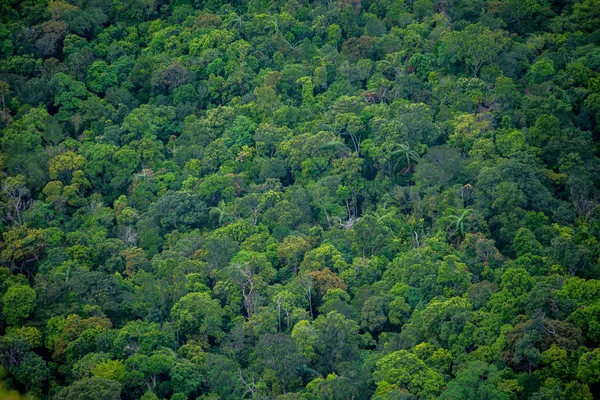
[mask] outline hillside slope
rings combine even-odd
[[[600,187],[600,0],[455,0],[222,1],[216,0],[7,0],[0,2],[0,234],[0,391],[14,389],[40,399],[281,399],[598,399],[600,391],[600,215],[597,201]]]

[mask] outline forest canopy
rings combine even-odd
[[[68,400],[385,399],[591,400],[600,398],[600,158],[600,0],[3,0],[0,9],[0,397]]]

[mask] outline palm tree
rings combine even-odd
[[[265,26],[265,30],[269,29],[273,29],[275,35],[280,35],[281,37],[281,32],[279,26],[279,24],[277,16],[271,16],[268,20],[268,24],[269,24],[266,28]]]
[[[326,152],[327,151],[332,151],[335,153],[340,153],[346,155],[350,153],[351,153],[351,149],[346,146],[345,144],[339,141],[331,141],[320,146],[320,151]]]
[[[212,218],[213,215],[218,217],[218,225],[221,226],[222,224],[223,219],[227,212],[225,208],[226,206],[225,202],[222,199],[216,207],[211,207],[209,211],[209,214]]]
[[[282,40],[292,49],[294,49],[298,44],[302,42],[303,41],[299,41],[294,44],[290,43],[285,37],[281,31],[279,26],[279,22],[277,16],[271,16],[268,20],[268,26],[265,27],[264,30],[270,30],[272,29],[274,33],[274,36],[278,37]]]
[[[230,27],[228,26],[233,25],[237,27],[238,33],[238,38],[241,34],[243,29],[243,26],[247,24],[247,22],[243,21],[243,20],[242,16],[239,16],[235,14],[231,14],[233,15],[225,22],[225,26]]]
[[[385,67],[382,68],[382,72],[391,69],[394,71],[396,76],[400,75],[402,72],[402,65],[403,65],[401,53],[397,52],[392,54],[388,54],[385,59],[380,61],[380,64]]]
[[[453,209],[448,209],[452,213],[444,218],[452,230],[450,236],[457,238],[457,241],[462,241],[468,231],[468,217],[473,210],[471,209],[465,209],[461,211]]]
[[[398,144],[396,150],[391,153],[392,158],[399,158],[406,161],[406,166],[403,170],[404,174],[408,172],[412,169],[413,161],[416,163],[420,158],[418,153],[410,148],[410,146],[406,144]]]
[[[393,229],[389,226],[384,224],[385,220],[389,218],[393,219],[394,215],[392,211],[388,211],[385,207],[379,209],[375,211],[373,211],[366,215],[370,215],[379,223],[380,223],[386,228],[394,235],[395,234]]]

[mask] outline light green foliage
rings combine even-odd
[[[284,240],[278,247],[278,254],[281,260],[285,262],[288,265],[292,267],[295,272],[297,272],[299,263],[303,258],[305,253],[310,249],[310,245],[304,238],[296,236],[287,236]]]
[[[229,134],[234,144],[240,146],[246,145],[250,145],[254,142],[252,137],[256,129],[256,125],[250,118],[243,116],[238,116],[233,122]]]
[[[97,93],[103,93],[109,88],[117,84],[117,79],[116,71],[111,67],[105,63],[101,61],[97,61],[92,64],[89,68],[87,74],[87,78],[86,80],[89,88],[93,91]]]
[[[425,363],[413,354],[403,350],[400,350],[385,356],[377,362],[377,369],[374,374],[378,387],[376,394],[379,398],[393,398],[392,393],[402,392],[403,388],[416,397],[426,399],[435,398],[441,393],[445,385],[442,376],[425,365]]]
[[[506,271],[502,276],[502,287],[510,292],[514,295],[517,296],[528,293],[531,289],[533,285],[533,280],[529,273],[525,269],[521,268],[514,268]]]
[[[96,377],[74,382],[72,385],[64,389],[57,394],[56,399],[73,400],[77,399],[94,400],[118,400],[120,397],[121,385],[117,382]]]
[[[579,360],[577,368],[577,377],[583,382],[591,385],[596,383],[600,380],[599,376],[600,368],[600,350],[594,349],[594,351],[583,354]]]
[[[95,365],[91,371],[93,376],[105,379],[110,379],[119,382],[122,378],[125,372],[125,367],[121,361],[117,360],[106,360]]]
[[[311,325],[309,321],[305,320],[300,320],[294,327],[292,331],[292,336],[296,341],[301,352],[309,359],[314,357],[314,345],[317,339],[315,330]]]
[[[82,156],[71,151],[69,151],[62,154],[51,159],[49,163],[49,169],[50,177],[55,179],[60,176],[67,175],[70,179],[70,177],[74,171],[82,169],[85,165],[85,158]]]
[[[73,79],[72,77],[63,73],[59,72],[52,79],[49,83],[50,87],[53,87],[56,93],[54,104],[69,110],[73,110],[78,108],[82,104],[82,100],[86,99],[89,93],[83,83]]]
[[[10,335],[19,338],[24,339],[33,347],[41,347],[43,343],[42,340],[42,334],[37,328],[28,326],[24,326],[20,327],[9,327],[6,331],[7,335]]]
[[[180,299],[173,307],[171,314],[182,333],[192,336],[199,335],[200,338],[211,338],[218,340],[222,338],[223,334],[221,329],[223,312],[219,303],[215,300],[211,299],[209,294],[205,293],[189,293]]]
[[[531,66],[530,73],[534,82],[539,83],[545,80],[549,77],[554,74],[555,70],[552,60],[546,59],[541,59]]]
[[[11,325],[16,325],[27,319],[34,310],[36,305],[36,292],[28,286],[22,285],[16,285],[9,287],[2,297],[3,312],[3,316],[6,322]]]

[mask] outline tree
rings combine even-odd
[[[249,146],[253,144],[253,136],[257,128],[257,124],[253,122],[250,118],[243,116],[237,116],[234,121],[232,125],[228,132],[229,135],[234,144],[240,146],[247,145]]]
[[[152,84],[169,93],[173,92],[173,90],[185,84],[189,77],[189,73],[186,67],[176,61],[165,67],[157,70],[152,77]]]
[[[256,347],[257,354],[264,372],[263,376],[267,376],[268,372],[272,371],[276,378],[276,383],[280,390],[274,391],[285,394],[291,389],[299,386],[298,368],[306,363],[306,359],[298,350],[297,344],[294,339],[286,335],[280,333],[278,334],[266,334],[261,337]]]
[[[383,175],[387,175],[390,179],[393,179],[399,165],[406,165],[399,171],[403,176],[410,172],[414,172],[414,166],[419,159],[418,153],[411,149],[409,145],[395,143],[392,139],[387,138],[378,146],[375,142],[369,139],[365,140],[362,147],[365,154],[376,162],[378,168]]]
[[[86,161],[84,157],[72,151],[68,151],[51,159],[49,163],[49,169],[50,177],[54,179],[59,178],[64,184],[70,183],[74,171],[83,169],[85,165]]]
[[[18,175],[15,177],[9,177],[4,180],[1,187],[2,191],[2,196],[5,200],[5,204],[2,204],[3,220],[7,225],[16,224],[21,227],[23,223],[22,214],[31,206],[32,202],[29,198],[30,191],[25,184],[25,179],[23,175]]]
[[[285,321],[285,329],[289,330],[293,324],[307,315],[304,309],[300,307],[301,298],[298,295],[287,290],[278,291],[273,297],[272,302],[277,311],[278,321],[278,331],[282,333],[283,327],[283,321]]]
[[[200,197],[211,205],[216,205],[223,201],[227,202],[232,201],[236,194],[236,187],[237,181],[236,177],[230,174],[226,175],[218,174],[214,174],[206,177],[198,186],[198,193]],[[258,207],[254,209],[256,210],[254,224],[256,224],[258,215]]]
[[[313,304],[313,296],[315,289],[315,283],[313,275],[310,273],[300,273],[295,280],[305,296],[306,296],[309,308],[309,312],[311,317],[311,320],[314,319]]]
[[[279,258],[292,268],[295,274],[297,274],[299,265],[304,255],[310,248],[310,244],[303,237],[290,235],[292,236],[287,236],[279,246],[278,251]]]
[[[113,345],[116,353],[121,359],[138,353],[147,355],[151,355],[153,352],[162,348],[168,348],[175,349],[175,344],[173,335],[167,332],[161,330],[159,324],[140,321],[130,321],[118,331],[113,341]]]
[[[8,56],[12,55],[14,46],[13,45],[13,38],[11,33],[6,27],[2,26],[1,28],[0,26],[0,50],[3,54]]]
[[[126,381],[145,386],[145,389],[152,391],[160,390],[162,385],[160,385],[174,366],[175,364],[175,353],[169,349],[153,352],[150,356],[142,354],[136,354],[126,360],[126,365],[128,368],[128,373],[123,377]]]
[[[534,281],[530,274],[523,268],[510,268],[504,272],[501,278],[502,280],[502,287],[510,292],[515,296],[523,295],[529,293],[533,285]]]
[[[448,347],[453,339],[453,332],[458,332],[464,330],[471,316],[471,310],[472,306],[468,299],[460,297],[454,297],[447,299],[432,299],[423,310],[414,310],[409,326],[404,329],[401,335],[401,339],[407,341],[404,343],[412,343],[417,344],[424,341],[429,342],[440,343],[441,346]]]
[[[399,148],[391,153],[391,157],[395,158],[397,157],[406,162],[406,166],[402,169],[402,174],[412,170],[413,161],[416,162],[419,160],[419,156],[417,152],[413,150],[411,150],[409,146],[405,144],[400,144],[396,147]]]
[[[49,378],[50,371],[46,365],[46,362],[38,355],[32,352],[28,352],[23,358],[18,366],[11,369],[12,374],[25,388],[26,392],[35,395],[41,395],[44,382]]]
[[[2,297],[3,313],[4,318],[8,324],[16,325],[27,319],[34,310],[36,305],[36,294],[35,290],[25,285],[14,285],[10,287]]]
[[[96,61],[88,68],[86,80],[88,86],[94,93],[104,93],[109,88],[117,85],[118,81],[118,77],[114,67],[110,66],[103,61]]]
[[[316,318],[313,324],[313,327],[316,334],[315,349],[321,357],[323,364],[324,370],[332,372],[339,372],[342,363],[354,360],[358,353],[358,347],[360,342],[359,331],[359,326],[355,321],[346,319],[344,316],[335,311],[331,311],[326,315],[321,315]]]
[[[385,299],[379,296],[374,296],[367,299],[364,304],[361,311],[361,327],[371,332],[381,331],[387,321],[386,312],[387,305]]]
[[[455,179],[462,166],[461,154],[457,149],[444,146],[434,146],[429,149],[415,169],[415,181],[428,186],[440,185],[441,187],[445,187]]]
[[[463,209],[462,211],[453,209],[449,209],[446,211],[450,214],[445,217],[445,219],[451,229],[450,234],[459,242],[463,240],[469,229],[468,220],[469,215],[472,213],[473,209]]]
[[[53,90],[55,94],[54,103],[57,106],[61,106],[63,109],[72,111],[80,107],[83,100],[87,98],[90,93],[86,89],[85,84],[62,72],[57,72],[49,82],[49,85]],[[52,52],[54,51],[53,46],[52,46],[47,50]]]
[[[106,360],[100,362],[93,367],[91,371],[94,377],[98,377],[104,379],[108,379],[120,382],[125,373],[125,366],[121,361],[117,360]]]
[[[600,382],[600,349],[597,348],[592,351],[583,354],[579,360],[577,368],[577,378],[583,382],[589,385],[594,385]]]
[[[378,387],[376,393],[379,398],[395,398],[390,394],[398,392],[401,394],[403,389],[417,398],[430,399],[436,398],[441,394],[445,387],[444,381],[441,375],[425,365],[425,363],[413,354],[403,350],[399,350],[383,357],[377,363],[377,368],[374,374],[375,379]]]
[[[329,269],[326,268],[320,271],[312,271],[311,273],[316,291],[317,297],[317,301],[321,302],[321,300],[325,295],[328,291],[338,289],[346,290],[347,286],[343,280]]]
[[[438,268],[438,273],[437,282],[444,287],[444,294],[449,297],[462,295],[468,288],[471,281],[471,275],[469,272],[466,264],[460,262],[458,258],[454,256],[446,256]]]
[[[594,214],[598,211],[598,204],[596,200],[596,195],[595,191],[585,184],[575,184],[570,187],[570,191],[571,199],[579,220],[582,224],[586,224],[594,218]]]
[[[57,395],[56,398],[62,400],[74,400],[78,399],[85,400],[120,400],[121,386],[117,381],[93,377],[74,382],[71,386],[62,389]]]
[[[381,254],[381,252],[391,243],[393,236],[393,232],[390,227],[382,223],[379,218],[372,214],[367,214],[358,219],[352,226],[352,230],[356,236],[353,247],[361,257],[367,257]]]
[[[324,217],[327,223],[327,225],[331,230],[333,221],[334,214],[336,207],[336,200],[330,188],[329,188],[321,182],[318,182],[309,186],[308,186],[312,199],[312,205],[313,205],[322,211]]]
[[[250,319],[257,306],[257,302],[260,291],[267,285],[275,275],[275,271],[264,255],[259,253],[245,252],[241,252],[234,257],[229,266],[223,271],[227,278],[240,288],[243,299],[243,303],[247,318]]]
[[[550,348],[552,344],[556,344],[559,348],[575,349],[579,346],[583,339],[580,331],[568,323],[548,318],[541,312],[537,311],[530,319],[516,324],[506,337],[507,343],[506,350],[501,354],[501,358],[512,365],[516,369],[526,370],[530,373],[539,366],[542,360],[541,354]]]
[[[505,45],[505,37],[503,31],[492,31],[480,22],[468,25],[461,31],[455,31],[450,33],[445,37],[443,42],[447,56],[453,56],[460,60],[464,60],[473,70],[473,75],[477,77],[482,66],[491,61],[501,52]]]
[[[170,372],[173,386],[173,390],[177,393],[182,393],[187,396],[198,390],[203,380],[200,366],[188,360],[182,360],[184,361],[177,362]]]
[[[94,316],[87,318],[82,318],[77,315],[73,314],[64,319],[56,319],[52,320],[49,329],[53,334],[51,340],[48,340],[47,347],[52,347],[54,360],[64,360],[64,358],[74,359],[81,358],[85,354],[96,351],[95,341],[100,336],[106,333],[112,326],[111,321],[107,318]]]
[[[119,0],[111,3],[111,10],[112,15],[119,15],[128,20],[139,22],[148,20],[149,19],[156,14],[158,5],[157,0],[144,0],[140,2],[129,0]]]
[[[171,311],[171,316],[179,332],[187,337],[198,337],[202,340],[207,341],[211,339],[218,342],[224,335],[221,329],[223,321],[223,311],[218,301],[211,298],[209,294],[205,293],[189,293],[177,301],[174,305]]]
[[[306,385],[306,390],[304,394],[306,399],[315,400],[325,398],[333,400],[342,400],[350,396],[353,398],[359,398],[368,394],[361,390],[361,382],[359,381],[360,377],[354,376],[350,377],[342,375],[332,374],[327,374],[326,378],[320,376],[314,379]]]
[[[209,214],[212,220],[214,215],[216,217],[218,224],[218,226],[222,226],[225,217],[227,213],[226,203],[223,200],[219,201],[218,206],[214,206],[209,208]]]
[[[129,143],[133,140],[139,140],[143,138],[158,139],[164,142],[168,141],[173,134],[179,133],[179,128],[176,117],[176,112],[174,107],[161,105],[159,106],[145,104],[132,110],[123,120],[122,129],[123,132],[118,139],[120,143],[125,144]]]
[[[474,361],[469,363],[456,374],[456,378],[449,382],[448,389],[441,394],[440,399],[454,399],[458,398],[469,399],[475,399],[484,398],[498,400],[507,400],[511,398],[511,393],[503,390],[499,387],[502,382],[502,375],[496,366],[487,364],[481,361]]]
[[[208,219],[208,208],[197,194],[190,192],[179,192],[170,192],[163,195],[155,202],[151,206],[149,212],[153,218],[164,230],[179,229],[186,227],[193,228],[200,228]]]

